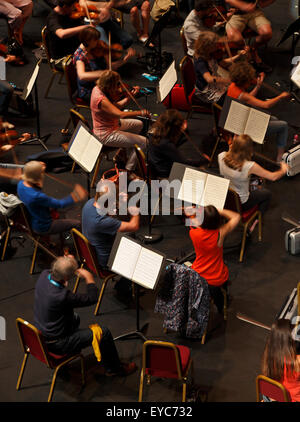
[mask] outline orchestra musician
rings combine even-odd
[[[34,161],[29,161],[24,167],[22,180],[18,182],[17,192],[19,199],[23,202],[31,217],[31,225],[34,232],[44,235],[56,234],[68,231],[75,227],[80,230],[81,226],[80,220],[72,219],[53,219],[51,210],[63,209],[87,198],[87,193],[81,185],[75,184],[72,193],[61,199],[54,198],[47,195],[42,191],[44,183],[46,165],[42,162]]]
[[[248,105],[265,109],[269,109],[276,105],[280,101],[285,98],[289,98],[290,94],[287,92],[283,92],[275,97],[267,100],[258,99],[256,96],[264,80],[264,75],[262,72],[257,78],[255,70],[247,61],[234,63],[229,70],[230,78],[232,82],[229,87],[227,93],[228,96],[239,100]],[[267,129],[266,136],[272,134],[276,134],[277,138],[277,162],[280,162],[286,146],[288,137],[288,122],[279,120],[275,116],[271,116]],[[254,88],[249,92],[250,87],[254,85]]]
[[[149,134],[149,161],[152,178],[168,178],[173,164],[175,162],[186,164],[191,166],[198,167],[202,164],[207,164],[207,161],[201,157],[190,159],[183,156],[178,148],[180,143],[180,139],[183,133],[187,128],[187,122],[179,111],[174,109],[169,109],[162,113],[153,125]]]
[[[125,111],[121,110],[130,102],[130,96],[126,96],[121,99],[119,98],[125,95],[122,92],[122,86],[119,75],[116,71],[105,70],[97,80],[92,92],[90,104],[93,124],[93,131],[104,145],[113,147],[129,149],[130,153],[126,165],[126,170],[135,178],[134,170],[137,163],[137,159],[134,147],[135,143],[144,149],[146,145],[146,138],[139,134],[143,128],[143,121],[133,118],[137,116],[150,117],[150,113],[145,109],[134,111]],[[131,92],[131,95],[135,95],[138,91],[138,87],[134,87]]]
[[[206,103],[218,103],[223,104],[230,81],[228,77],[219,76],[218,71],[219,66],[225,66],[237,60],[242,56],[246,54],[247,50],[242,50],[236,55],[232,57],[225,57],[220,60],[219,56],[220,48],[219,39],[218,35],[210,31],[205,31],[199,36],[194,45],[194,65],[196,77],[196,82],[194,99]]]
[[[90,101],[91,93],[96,81],[99,77],[102,70],[109,68],[109,55],[111,55],[111,67],[114,71],[127,62],[132,57],[135,55],[135,51],[131,48],[129,48],[123,58],[114,57],[115,55],[115,43],[111,47],[111,51],[109,51],[109,46],[100,40],[100,34],[98,30],[90,26],[86,26],[79,34],[80,45],[73,55],[73,63],[75,64],[77,73],[78,97],[89,103]],[[119,46],[122,50],[122,45]],[[122,54],[121,50],[120,57]]]
[[[253,31],[257,33],[257,36],[252,46],[252,56],[256,64],[256,70],[267,73],[272,71],[272,68],[263,62],[258,53],[257,49],[268,42],[272,37],[272,30],[271,23],[265,16],[261,8],[264,8],[272,4],[276,0],[226,0],[226,3],[231,7],[235,9],[235,11],[226,24],[226,32],[230,41],[241,44],[245,43],[242,33],[248,27]]]

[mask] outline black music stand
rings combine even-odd
[[[139,302],[140,294],[140,286],[138,282],[134,282],[135,289],[136,309],[136,329],[127,333],[118,336],[113,339],[116,340],[137,338],[146,341],[147,339],[144,334],[148,327],[149,323],[144,324],[144,325],[140,330],[140,306]],[[127,241],[131,241],[138,244],[139,243],[135,241],[128,236],[118,233],[114,242],[108,262],[108,266],[111,271],[116,273],[122,276],[122,272],[118,272],[114,267],[114,263],[119,246],[123,238],[127,239]],[[165,255],[155,250],[151,249],[152,251],[157,253],[161,256],[162,260],[160,264],[160,268],[157,274],[156,281],[154,285],[149,287],[150,289],[154,289],[157,282],[162,272],[166,258]],[[150,249],[149,247],[145,249]]]
[[[39,103],[38,96],[37,79],[40,65],[43,60],[39,60],[36,65],[30,78],[25,87],[23,91],[22,97],[25,101],[30,94],[34,87],[34,99],[36,112],[36,116],[37,134],[31,138],[21,143],[21,145],[27,144],[29,143],[38,142],[42,145],[45,150],[49,150],[45,144],[45,143],[52,134],[48,134],[41,137],[40,126],[40,118]]]

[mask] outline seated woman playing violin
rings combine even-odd
[[[78,97],[89,103],[90,101],[91,93],[96,81],[99,77],[102,71],[109,67],[109,55],[111,58],[111,67],[113,70],[117,69],[128,61],[130,57],[134,56],[135,52],[132,48],[129,48],[126,55],[122,58],[121,57],[123,50],[122,46],[118,44],[111,45],[111,48],[100,39],[100,33],[96,30],[98,29],[88,26],[80,31],[79,38],[81,44],[75,52],[73,58],[73,63],[75,64],[77,72]]]
[[[227,89],[230,83],[230,79],[218,75],[218,66],[224,67],[233,62],[243,55],[247,54],[247,50],[242,50],[236,55],[232,57],[222,58],[225,44],[219,42],[220,39],[217,34],[209,31],[205,31],[200,35],[195,43],[194,65],[196,76],[195,99],[205,103],[218,103],[223,104]]]
[[[228,89],[227,94],[229,97],[237,99],[248,105],[265,109],[269,109],[279,102],[281,99],[290,97],[289,92],[283,92],[279,95],[273,98],[266,100],[257,99],[256,96],[264,80],[264,75],[262,72],[257,78],[255,70],[248,62],[243,61],[238,63],[233,64],[229,70],[230,78],[232,82]],[[277,138],[277,161],[280,162],[288,139],[288,122],[279,120],[275,116],[271,116],[267,129],[266,136],[272,134],[276,134]],[[249,93],[248,91],[251,86],[255,86]]]
[[[148,110],[130,111],[122,111],[123,108],[138,91],[138,87],[134,87],[129,96],[125,96],[125,98],[119,99],[122,94],[122,83],[119,75],[116,71],[105,70],[100,75],[92,92],[90,105],[91,109],[93,124],[93,131],[103,144],[107,146],[129,149],[130,153],[125,168],[132,173],[131,177],[135,177],[133,172],[137,163],[137,158],[135,152],[134,145],[136,144],[143,148],[146,146],[146,137],[139,135],[143,128],[143,124],[141,120],[133,118],[137,116],[142,116],[146,117],[150,116]]]

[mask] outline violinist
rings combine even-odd
[[[111,35],[111,43],[118,43],[122,45],[123,49],[127,50],[133,43],[133,39],[131,35],[126,31],[112,18],[111,10],[113,6],[112,2],[95,1],[83,0],[79,0],[79,4],[84,11],[88,8],[91,18],[93,14],[98,15],[96,25],[96,29],[101,33],[101,39],[107,44],[109,44],[109,32]]]
[[[264,109],[269,109],[276,105],[280,101],[285,98],[289,98],[290,94],[287,92],[283,92],[279,95],[273,98],[266,100],[262,100],[256,97],[263,82],[264,77],[263,73],[256,77],[255,69],[247,62],[240,62],[232,65],[229,71],[231,80],[232,82],[228,89],[227,95],[232,98],[235,98],[250,106],[252,106]],[[278,120],[275,116],[271,116],[267,129],[266,136],[272,134],[276,134],[277,146],[277,161],[280,162],[288,139],[288,124],[286,121]],[[253,89],[249,91],[250,87],[255,85]]]
[[[241,44],[245,43],[242,33],[248,27],[253,31],[257,33],[257,36],[252,46],[252,57],[256,64],[256,68],[258,71],[267,73],[272,71],[272,68],[264,63],[260,57],[257,50],[259,47],[267,43],[272,37],[272,30],[271,23],[265,16],[261,8],[264,8],[272,4],[276,0],[226,0],[226,3],[231,7],[235,9],[235,13],[230,18],[226,25],[226,32],[229,40]]]
[[[93,131],[100,140],[102,144],[113,147],[124,148],[129,149],[129,156],[125,166],[129,173],[130,178],[135,178],[134,170],[137,163],[137,158],[135,152],[134,145],[136,144],[144,149],[146,145],[146,138],[139,134],[143,128],[143,124],[141,120],[135,119],[136,116],[150,117],[148,110],[130,111],[121,111],[130,100],[130,96],[119,100],[122,87],[119,74],[115,71],[105,70],[101,74],[92,92],[90,105],[91,109],[93,125]],[[135,95],[138,91],[138,87],[134,87],[130,95]]]
[[[194,44],[198,38],[202,31],[214,30],[213,24],[214,24],[210,18],[212,12],[217,13],[214,9],[213,5],[217,3],[210,0],[196,0],[193,8],[186,18],[183,25],[184,31],[184,36],[185,36],[188,49],[188,55],[192,57],[194,54]],[[224,2],[217,1],[218,7],[221,7]]]
[[[50,13],[47,18],[46,24],[49,35],[49,43],[50,55],[56,66],[61,67],[63,59],[68,55],[74,53],[80,43],[79,38],[78,37],[82,29],[86,27],[81,16],[77,19],[71,18],[76,0],[58,0],[58,4]]]
[[[95,28],[88,26],[83,29],[79,35],[79,39],[81,43],[77,50],[75,52],[73,58],[73,63],[75,64],[77,72],[78,97],[89,103],[92,90],[95,84],[95,81],[99,78],[101,71],[107,69],[109,66],[109,54],[111,54],[112,61],[111,66],[113,70],[117,69],[128,61],[135,53],[133,49],[129,48],[127,53],[121,60],[121,58],[113,60],[116,53],[114,43],[111,47],[111,51],[109,53],[109,46],[100,40],[100,32]],[[120,56],[122,53],[122,46],[119,44]]]
[[[201,34],[195,43],[194,64],[196,79],[196,85],[195,89],[194,100],[198,100],[203,103],[216,103],[223,104],[230,81],[229,77],[218,76],[218,66],[224,67],[247,53],[247,50],[241,50],[236,56],[222,59],[223,60],[218,61],[220,46],[218,35],[210,31],[206,31]]]

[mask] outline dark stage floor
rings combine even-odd
[[[266,324],[271,324],[285,299],[298,282],[299,257],[290,255],[285,251],[284,234],[291,227],[281,219],[282,212],[288,212],[297,218],[300,214],[300,204],[297,199],[300,180],[299,175],[293,178],[285,178],[275,183],[266,183],[273,193],[271,207],[266,216],[263,226],[263,241],[259,243],[255,232],[247,246],[244,263],[238,264],[238,248],[228,248],[239,241],[241,232],[237,230],[228,240],[224,254],[230,271],[230,293],[232,297],[226,325],[215,314],[213,331],[208,335],[206,344],[181,338],[173,334],[165,334],[162,328],[163,316],[154,313],[155,292],[148,292],[141,299],[140,323],[149,323],[147,334],[148,339],[169,340],[192,347],[196,384],[206,391],[208,402],[255,402],[255,377],[260,371],[260,360],[268,331],[236,319],[236,313],[241,312]],[[0,367],[0,401],[5,402],[46,402],[50,386],[50,371],[36,360],[30,358],[23,380],[23,387],[18,393],[15,387],[23,356],[14,321],[18,316],[33,322],[33,300],[35,283],[41,270],[48,267],[49,261],[40,253],[35,275],[28,275],[32,253],[32,244],[27,239],[21,247],[15,240],[12,245],[18,248],[15,255],[1,263],[0,304],[0,315],[5,318],[7,326],[7,339],[0,343],[1,356]],[[139,371],[126,378],[105,378],[100,375],[91,349],[83,351],[86,357],[87,380],[85,388],[81,391],[79,364],[71,365],[69,381],[58,377],[53,400],[57,402],[136,402],[138,398]],[[297,17],[296,1],[278,0],[265,13],[272,19],[274,35],[267,49],[262,51],[266,61],[275,68],[266,81],[281,90],[289,89],[290,51],[291,39],[276,47],[284,31]],[[44,95],[50,75],[48,64],[42,63],[38,79],[41,135],[52,134],[47,143],[49,148],[57,148],[61,139],[60,130],[65,126],[70,106],[65,82],[58,84],[58,79],[54,82],[49,98],[45,100]],[[93,317],[93,307],[79,310],[83,327],[95,322],[108,326],[115,337],[135,328],[135,306],[129,307],[116,298],[112,283],[106,290],[99,317]],[[26,50],[29,64],[20,68],[7,66],[8,80],[23,88],[26,79],[33,70],[36,60],[31,50],[35,48],[33,44],[41,40],[40,33],[50,9],[40,0],[35,2],[34,15],[25,27]],[[183,256],[193,248],[186,228],[176,217],[166,217],[158,216],[154,224],[164,235],[163,240],[154,246],[172,258]],[[172,381],[154,380],[149,390],[145,389],[145,400],[155,402],[180,400],[180,388]],[[180,25],[165,28],[162,34],[163,50],[173,53],[177,67],[183,54],[179,33]],[[292,139],[299,121],[300,104],[296,102],[283,102],[274,109],[273,114],[290,122],[290,139]],[[194,115],[189,122],[190,135],[200,145],[212,128],[212,117],[205,115]],[[117,346],[122,359],[135,361],[141,368],[142,344],[140,340],[117,341]],[[121,70],[125,81],[143,86],[152,86],[141,75],[147,69],[133,60]],[[10,118],[20,132],[36,130],[36,118]],[[42,151],[42,146],[32,145],[17,146],[15,150],[21,163],[30,154]],[[48,180],[44,190],[53,196],[62,197],[69,191],[67,187]],[[57,176],[65,181],[85,184],[84,176],[78,170],[74,175],[66,171]],[[155,94],[148,96],[147,107],[154,113],[161,113],[165,108],[156,102]],[[264,151],[269,157],[274,159],[276,152],[274,141],[270,140],[264,147]],[[182,148],[190,155],[194,154],[193,146],[187,143]],[[0,35],[3,39],[6,34],[6,25],[1,20]],[[80,207],[70,210],[70,216],[80,216]],[[111,167],[111,163],[104,163],[101,170]],[[266,98],[275,94],[264,92]],[[127,19],[126,28],[132,31]],[[143,97],[141,103],[147,105]]]

